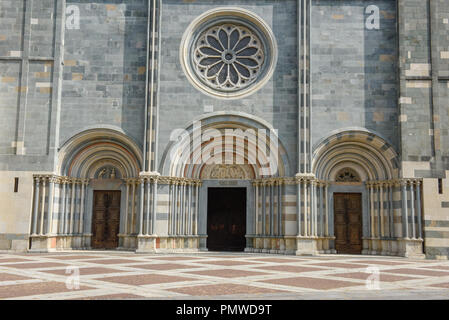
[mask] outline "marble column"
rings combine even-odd
[[[58,230],[59,234],[64,234],[65,228],[64,224],[65,222],[65,218],[64,213],[65,215],[66,193],[66,181],[64,178],[61,183],[62,185],[62,190],[60,187],[60,209],[59,225]]]
[[[74,228],[75,202],[76,186],[76,184],[75,180],[72,180],[71,183],[72,188],[71,191],[71,202],[70,209],[69,228],[69,233],[72,234],[74,233]]]
[[[324,193],[325,193],[324,197],[325,201],[325,236],[330,236],[330,222],[329,224],[330,218],[331,212],[330,212],[328,196],[328,184],[326,181],[325,186]]]
[[[263,186],[262,201],[262,235],[265,236],[266,234],[266,187],[265,182],[263,182]]]
[[[40,223],[40,227],[39,234],[42,235],[44,234],[44,224],[45,212],[45,208],[46,198],[45,200],[46,194],[46,177],[43,177],[42,180],[42,185],[41,206]]]
[[[389,221],[390,237],[395,237],[394,224],[394,206],[393,199],[394,185],[390,183],[388,187],[389,191]]]
[[[48,204],[47,223],[46,230],[46,234],[49,235],[52,233],[52,229],[54,201],[54,194],[55,184],[58,180],[54,177],[50,177],[49,179],[49,183]]]
[[[64,212],[64,233],[65,235],[69,234],[69,212],[71,188],[71,183],[70,179],[68,179],[65,181],[66,187],[65,201]]]
[[[79,229],[79,233],[82,234],[84,233],[84,222],[85,202],[85,196],[87,184],[88,183],[86,179],[83,179],[81,182],[81,191],[80,214]]]
[[[375,227],[374,218],[375,214],[374,209],[374,194],[373,189],[374,187],[372,183],[368,184],[369,191],[370,205],[370,236],[371,238],[375,238]]]
[[[381,191],[381,183],[377,184],[376,192],[377,204],[377,238],[381,238],[382,234],[381,233],[381,223],[382,219],[381,218],[382,210]]]
[[[151,207],[152,188],[152,184],[150,180],[148,179],[147,178],[146,185],[146,201],[145,220],[146,222],[145,235],[149,235],[151,232],[150,233],[151,223],[150,215]]]
[[[173,233],[173,222],[174,204],[174,198],[173,185],[170,181],[169,188],[169,214],[168,227],[168,231],[169,235],[172,235]]]
[[[324,186],[321,182],[319,185],[319,206],[320,224],[320,231],[319,235],[322,237],[326,236],[325,235],[324,228],[324,207],[323,190]]]
[[[421,201],[421,182],[419,181],[417,181],[416,190],[417,193],[416,198],[417,206],[416,204],[417,213],[418,233],[418,238],[421,239],[422,239],[422,220]]]
[[[300,180],[298,181],[297,179],[297,236],[301,236],[303,235],[302,228],[302,208],[301,201],[302,185],[302,181]]]
[[[401,181],[401,187],[402,191],[401,195],[402,201],[402,214],[403,219],[402,221],[403,233],[402,237],[407,239],[409,238],[408,217],[408,209],[407,200],[408,202],[407,195],[407,182],[403,181]]]
[[[254,217],[254,234],[257,235],[258,233],[258,220],[259,202],[259,185],[256,181],[254,184],[255,198]]]
[[[411,235],[414,240],[416,238],[415,219],[415,194],[414,196],[415,190],[415,182],[413,181],[411,181],[410,186],[410,205],[411,219],[410,217],[411,223]]]
[[[129,180],[126,180],[126,193],[125,200],[126,208],[125,206],[124,224],[124,234],[127,235],[128,233],[128,222],[129,216],[128,218],[129,212],[129,194],[130,190],[129,186],[130,186]]]
[[[308,230],[309,232],[308,211],[308,200],[307,196],[308,182],[307,180],[304,180],[304,196],[303,200],[304,206],[303,205],[304,211],[304,236],[306,236],[306,238],[309,234]]]
[[[314,181],[310,181],[310,234],[312,237],[316,236],[315,231],[315,215],[316,211],[315,204],[314,199],[315,201],[315,183]]]
[[[189,182],[186,187],[187,187],[187,235],[192,235],[192,212],[191,208],[192,204],[192,186],[190,182]]]
[[[38,211],[39,202],[40,182],[40,178],[38,177],[34,177],[35,184],[34,189],[34,199],[33,216],[32,235],[37,235],[37,228],[39,209]]]
[[[130,234],[134,234],[135,226],[135,211],[136,207],[135,203],[136,189],[136,185],[137,181],[133,179],[132,182],[132,188],[131,207],[131,221],[130,230]]]
[[[196,192],[195,209],[195,230],[194,234],[197,235],[198,235],[199,214],[199,182],[196,182],[195,186],[196,188]]]
[[[141,179],[140,182],[140,189],[139,196],[140,194],[139,213],[139,231],[138,235],[141,236],[143,235],[143,231],[144,223],[143,218],[144,220],[144,212],[145,184],[146,184],[145,179]]]
[[[155,233],[157,215],[157,207],[158,193],[158,189],[157,191],[158,184],[157,180],[154,180],[153,183],[153,199],[152,204],[151,221],[152,219],[151,228],[151,234],[154,235]]]
[[[277,200],[277,235],[280,236],[282,235],[282,197],[283,191],[282,193],[283,184],[279,181],[278,180],[277,189],[278,193]]]
[[[269,188],[270,190],[270,210],[269,221],[270,225],[269,228],[270,232],[270,236],[273,236],[274,234],[274,182],[270,182]]]

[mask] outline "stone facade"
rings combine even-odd
[[[281,0],[183,1],[179,0],[0,0],[0,250],[45,251],[92,247],[94,191],[121,190],[119,249],[147,252],[207,250],[207,190],[212,187],[247,188],[246,251],[294,254],[336,253],[334,193],[358,193],[362,195],[362,253],[445,259],[449,257],[449,3],[445,0]],[[257,78],[244,95],[215,94],[192,84],[190,39],[196,40],[216,18],[250,29],[259,41],[259,57],[239,58],[238,50],[223,49],[213,63],[231,64],[232,59],[251,66],[250,58],[272,63],[259,71],[268,76],[258,85]],[[245,67],[239,67],[240,76],[246,74]],[[209,56],[216,54],[210,42]],[[242,77],[238,85],[247,85]]]

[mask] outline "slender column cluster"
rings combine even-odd
[[[421,196],[421,179],[399,179],[397,180],[371,181],[365,182],[369,193],[369,236],[374,239],[383,239],[401,237],[408,239],[422,239],[422,219]],[[395,207],[400,208],[395,215]],[[399,224],[401,228],[394,227]],[[399,203],[400,207],[394,204]],[[402,233],[398,232],[402,228]]]
[[[140,207],[139,232],[139,236],[146,235],[155,235],[156,223],[157,197],[157,190],[159,175],[144,175],[140,177],[139,181],[141,193],[140,196]],[[129,188],[127,186],[127,191]]]
[[[140,228],[144,226],[140,219],[143,217],[143,212],[144,208],[143,204],[144,199],[142,196],[139,203],[137,199],[139,194],[144,195],[144,183],[142,183],[141,179],[135,178],[130,178],[125,180],[126,188],[125,203],[124,226],[124,235],[130,235],[142,232],[141,231]],[[136,211],[139,207],[139,217],[137,217],[138,212]],[[139,218],[139,224],[137,227],[136,222]]]
[[[167,184],[169,185],[169,200],[170,198],[168,217],[169,235],[198,235],[198,222],[199,208],[198,204],[199,198],[199,187],[201,184],[201,180],[192,179],[169,177],[160,177],[160,183]]]
[[[258,179],[253,181],[253,184],[255,192],[255,218],[254,216],[255,226],[254,231],[256,235],[269,236],[280,236],[284,234],[283,227],[282,211],[283,205],[283,186],[285,182],[283,178],[269,178],[267,179]]]
[[[316,179],[313,175],[296,175],[297,193],[297,237],[326,237],[330,236],[328,227],[329,215],[330,214],[327,203],[327,182]]]
[[[31,230],[33,236],[40,236],[57,234],[62,235],[67,235],[82,234],[84,231],[84,224],[86,200],[86,192],[89,181],[88,179],[71,178],[54,175],[34,175],[33,216]]]
[[[327,202],[327,183],[316,179],[311,175],[298,175],[294,178],[269,178],[253,180],[253,184],[255,193],[255,207],[254,211],[255,217],[255,234],[259,236],[283,236],[285,233],[285,227],[283,224],[283,212],[284,204],[283,199],[286,185],[296,185],[296,214],[297,236],[302,237],[325,237],[329,236],[329,212]]]

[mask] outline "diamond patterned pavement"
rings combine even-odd
[[[237,253],[233,254],[227,253],[169,254],[146,255],[115,251],[71,251],[70,253],[20,254],[0,253],[0,299],[141,299],[362,299],[410,298],[427,299],[449,299],[449,261],[417,260],[395,257],[335,255],[308,257]],[[79,287],[73,287],[75,276],[79,270]],[[368,287],[372,279],[379,279],[378,286]]]

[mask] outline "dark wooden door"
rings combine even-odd
[[[246,188],[208,188],[208,231],[207,246],[210,251],[243,251],[246,245],[246,240],[245,236],[246,230]]]
[[[112,249],[118,247],[118,239],[120,220],[120,201],[121,191],[94,191],[93,225],[92,229],[93,231],[92,248]]]
[[[336,241],[335,241],[337,253],[360,254],[362,250],[362,205],[361,201],[362,197],[361,194],[355,193],[334,193],[334,225]]]

